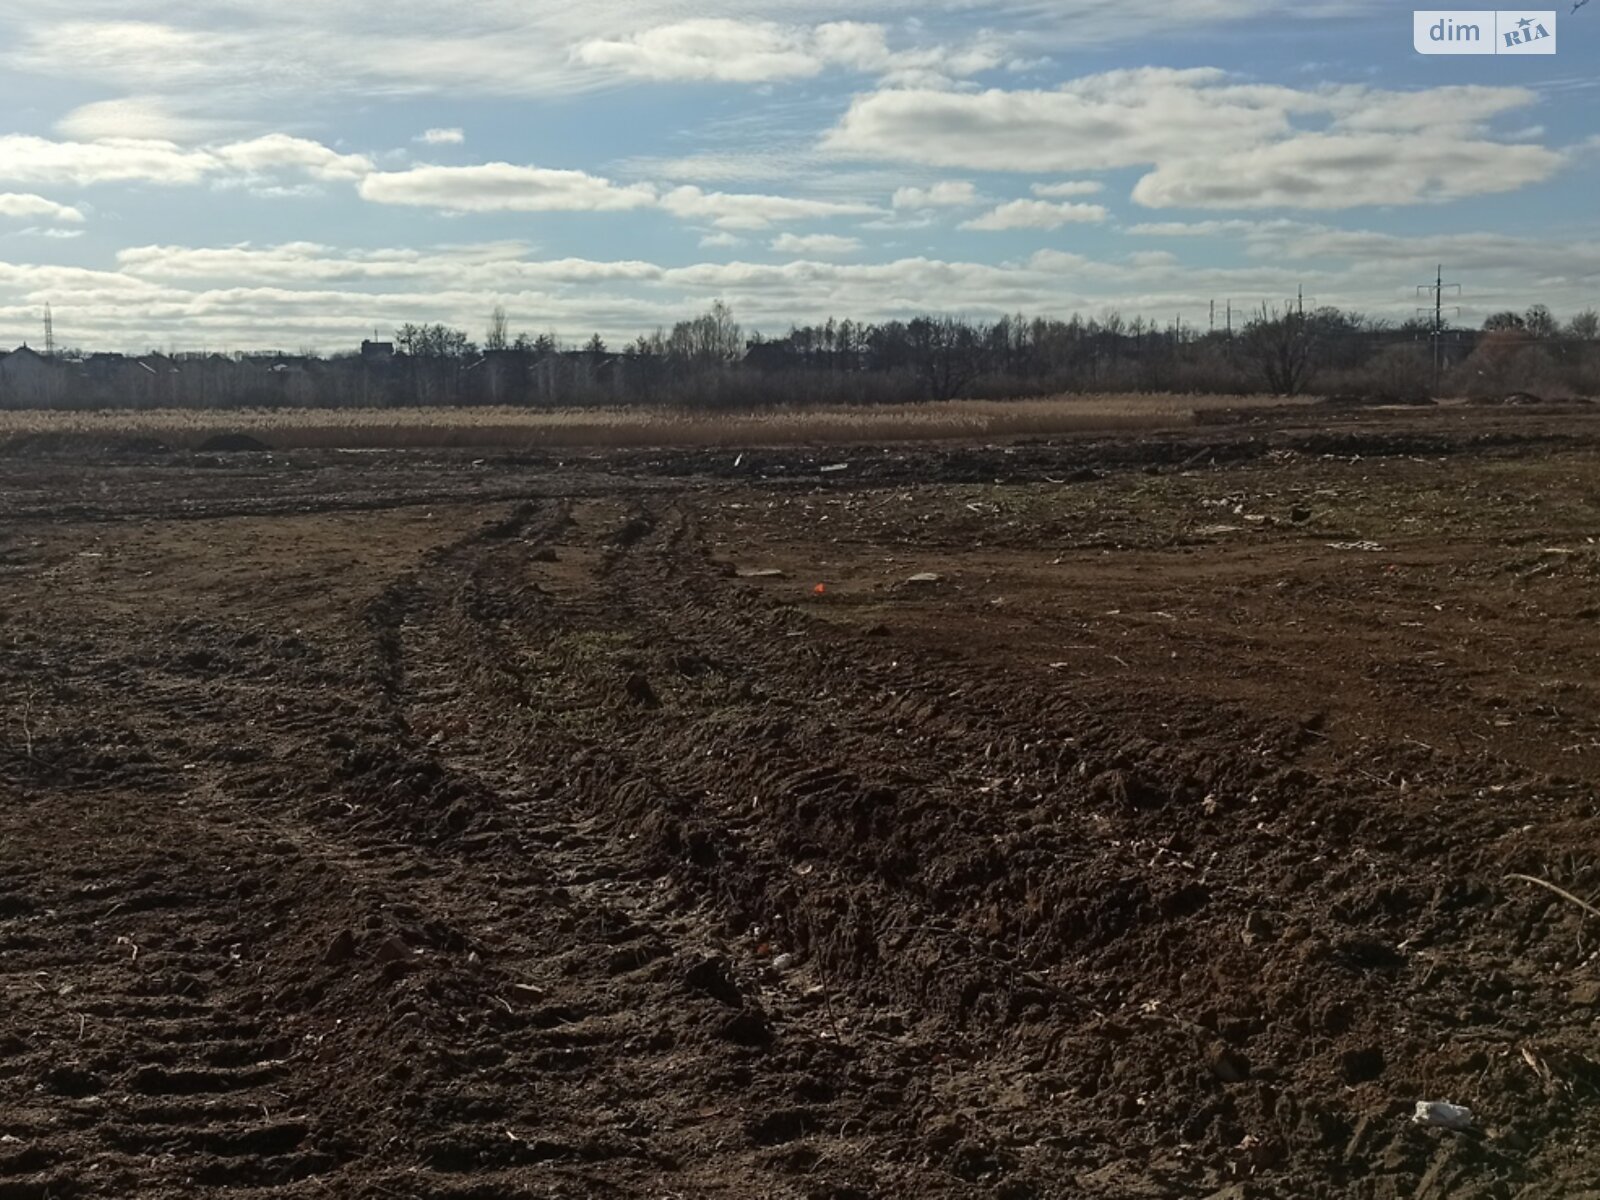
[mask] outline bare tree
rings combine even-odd
[[[1558,330],[1558,325],[1549,308],[1542,304],[1535,304],[1528,309],[1524,315],[1524,327],[1531,337],[1542,339],[1554,337]]]
[[[1280,311],[1263,303],[1260,315],[1246,325],[1238,342],[1241,352],[1258,372],[1269,390],[1282,395],[1297,395],[1305,388],[1311,372],[1314,338],[1305,316],[1294,309]]]
[[[508,348],[508,316],[503,306],[496,305],[491,313],[484,343],[484,350],[503,350]]]

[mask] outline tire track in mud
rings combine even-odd
[[[1293,763],[1293,729],[1156,697],[1150,711],[1093,711],[1051,679],[851,632],[741,584],[714,562],[702,524],[714,493],[533,501],[419,560],[312,657],[285,639],[207,649],[231,630],[194,627],[141,691],[111,662],[73,676],[84,705],[118,712],[138,750],[60,756],[55,777],[10,757],[37,845],[54,835],[79,872],[71,888],[38,863],[0,874],[0,993],[24,1015],[0,1046],[0,1071],[35,1088],[0,1104],[20,1142],[0,1144],[0,1198],[86,1195],[633,1196],[1190,1196],[1256,1176],[1303,1197],[1413,1195],[1426,1173],[1442,1188],[1527,1181],[1531,1173],[1494,1140],[1439,1148],[1405,1126],[1370,1065],[1375,1044],[1406,1049],[1405,1078],[1450,1078],[1441,1040],[1492,1032],[1492,986],[1444,956],[1425,966],[1393,946],[1461,935],[1482,897],[1470,883],[1441,884],[1409,856],[1450,846],[1437,821],[1390,822],[1381,853],[1357,839],[1369,795],[1340,795]],[[1530,1119],[1560,1129],[1570,1102],[1521,1092]]]
[[[183,827],[172,827],[173,799],[128,796],[128,778],[96,780],[123,797],[115,820],[125,858],[107,852],[103,813],[77,805],[88,883],[65,897],[12,872],[0,911],[1,988],[16,1013],[34,1011],[39,1034],[0,1044],[0,1055],[18,1079],[38,1079],[41,1094],[0,1147],[0,1195],[54,1197],[248,1188],[263,1194],[358,1172],[347,1194],[452,1195],[533,1163],[568,1195],[603,1194],[609,1185],[587,1179],[588,1163],[661,1164],[626,1121],[558,1120],[562,1107],[517,1075],[546,1076],[553,1091],[589,1058],[604,1017],[550,1001],[513,954],[489,965],[463,912],[571,923],[537,869],[502,858],[480,878],[457,870],[472,840],[451,837],[447,862],[434,851],[452,829],[427,819],[443,785],[470,798],[475,817],[493,795],[472,781],[456,781],[421,753],[405,724],[386,720],[357,677],[331,709],[383,741],[377,795],[359,749],[337,719],[323,725],[331,745],[352,747],[332,777],[311,753],[296,787],[269,763],[231,769],[190,762],[176,801]],[[218,686],[171,683],[150,713],[128,712],[131,721],[186,712],[197,723],[186,744],[205,744],[248,704],[218,701]],[[435,570],[400,582],[376,604],[380,647],[385,639],[384,614],[414,600],[426,618],[429,578],[449,579],[475,543],[522,532],[526,510],[432,557]],[[307,678],[304,694],[280,690],[280,703],[252,717],[253,738],[307,744],[306,708],[323,704],[326,681]],[[375,678],[406,688],[408,660],[379,651]],[[635,940],[604,911],[595,918],[622,963]],[[479,1081],[492,1071],[507,1077],[497,1089]],[[66,816],[39,802],[40,821]],[[327,788],[330,799],[299,800]]]
[[[1040,1179],[1127,1169],[1133,1128],[1155,1135],[1154,1148],[1187,1145],[1190,1166],[1169,1178],[1238,1177],[1295,1155],[1303,1195],[1344,1186],[1354,1119],[1321,1098],[1318,1069],[1285,1092],[1269,1080],[1237,1088],[1241,1043],[1288,1058],[1297,1038],[1332,1034],[1334,1072],[1374,1036],[1318,990],[1297,958],[1267,962],[1208,912],[1273,905],[1292,926],[1306,913],[1292,878],[1255,862],[1250,829],[1281,822],[1302,863],[1353,822],[1360,803],[1340,800],[1280,756],[1267,770],[1259,762],[1284,731],[1218,714],[1194,727],[1209,747],[1197,752],[1131,735],[1124,713],[1102,716],[1042,690],[1045,684],[951,661],[905,665],[903,650],[839,632],[732,583],[708,561],[690,504],[636,506],[605,535],[590,531],[591,571],[518,610],[516,638],[460,631],[480,644],[488,673],[520,678],[516,643],[616,637],[609,654],[559,654],[553,673],[586,692],[581,737],[554,736],[536,713],[509,721],[524,748],[543,738],[544,784],[603,819],[609,875],[654,871],[679,888],[678,905],[702,908],[749,970],[759,970],[765,945],[801,956],[800,971],[767,972],[758,999],[788,1036],[824,1036],[879,1023],[894,1034],[847,1046],[917,1094],[897,1096],[896,1139],[922,1142],[947,1176],[1037,1190]],[[1360,937],[1330,944],[1316,935],[1306,950],[1335,974],[1392,970],[1384,948]],[[1330,866],[1320,902],[1369,908],[1381,871]],[[1451,930],[1455,899],[1426,882],[1390,884],[1396,920],[1420,900],[1438,931]],[[808,1015],[796,986],[820,986],[830,998],[831,1031]],[[1031,1126],[1006,1108],[1020,1090],[1043,1111]],[[1422,1148],[1391,1138],[1403,1175]],[[1197,808],[1217,818],[1207,838],[1189,836]],[[1376,1019],[1408,1020],[1411,1004],[1379,1006]],[[958,1064],[928,1087],[926,1063]],[[798,1117],[819,1127],[847,1106]],[[852,1096],[864,1125],[882,1116]],[[951,1137],[948,1113],[965,1113]]]
[[[791,613],[767,614],[738,602],[704,562],[689,514],[637,509],[599,540],[591,579],[554,602],[518,606],[523,640],[609,634],[625,638],[630,649],[614,663],[561,656],[558,675],[588,681],[587,727],[580,739],[543,731],[543,759],[577,763],[566,803],[583,800],[616,831],[629,829],[626,856],[602,872],[619,877],[650,863],[688,881],[735,938],[752,930],[810,956],[826,990],[858,993],[849,1015],[869,1024],[885,1005],[897,1010],[887,1028],[934,1018],[930,1039],[885,1038],[885,1056],[917,1063],[956,1053],[975,1062],[993,1058],[996,1037],[1026,1012],[1060,1044],[1064,1028],[1082,1024],[1096,997],[1068,997],[1022,962],[1001,931],[963,921],[964,887],[1006,879],[1007,853],[991,849],[1003,826],[962,812],[958,789],[932,786],[940,777],[1002,758],[1021,736],[1003,708],[983,712],[984,689],[972,703],[958,681],[902,672],[851,645],[848,683],[835,680],[837,647],[802,648],[802,679],[781,649],[809,623]],[[623,673],[643,665],[657,678],[738,675],[739,701],[785,715],[739,718],[731,728],[711,714],[663,730],[654,683],[628,702]],[[453,605],[455,644],[476,647],[455,662],[479,691],[477,710],[501,696],[523,694],[506,640],[459,603]],[[1130,896],[1112,893],[1078,919],[1089,937],[1113,942],[1152,899],[1143,885]],[[996,1159],[989,1134],[955,1139],[953,1169],[972,1180],[1016,1171],[1019,1158]],[[838,735],[881,746],[892,725],[913,719],[938,728],[908,745],[909,758],[878,754],[854,764]],[[1065,831],[1053,831],[1032,854],[1081,863],[1088,855]],[[1039,1061],[1037,1039],[988,1074],[1013,1082]],[[1035,791],[1058,784],[1061,769],[1081,759],[1030,765]],[[887,783],[864,783],[863,772],[933,793],[906,806]],[[518,746],[534,743],[541,714],[524,711],[528,732],[508,731]],[[939,696],[951,712],[940,718],[926,701],[900,697],[918,691]],[[917,852],[932,854],[940,873],[918,880]],[[816,701],[818,679],[825,679],[847,707]],[[928,1095],[931,1125],[953,1106]],[[470,573],[474,587],[497,575],[480,564]],[[991,896],[991,923],[1013,896]],[[1192,1035],[1180,1031],[1180,1052],[1193,1054]],[[773,796],[765,812],[745,796]],[[960,1029],[980,1015],[976,1037]],[[818,722],[807,708],[832,709]],[[692,598],[663,605],[662,595]]]
[[[474,1073],[486,1122],[475,1109],[445,1110],[421,1165],[438,1171],[471,1166],[475,1184],[527,1162],[500,1123],[512,1095],[533,1142],[566,1149],[549,1156],[605,1165],[608,1180],[676,1170],[702,1194],[749,1194],[737,1166],[822,1127],[825,1117],[778,1104],[775,1115],[761,1116],[760,1104],[801,1084],[820,1096],[833,1086],[811,1073],[838,1053],[826,1045],[774,1050],[772,1029],[747,972],[733,971],[710,914],[673,896],[659,872],[647,869],[572,784],[571,762],[596,753],[588,722],[596,709],[636,703],[610,680],[592,680],[584,666],[595,633],[614,633],[603,604],[555,607],[527,575],[531,544],[547,542],[569,519],[561,507],[538,516],[525,510],[504,525],[446,551],[387,591],[369,615],[379,681],[397,733],[389,746],[356,749],[349,758],[352,787],[367,800],[344,818],[330,808],[320,813],[390,862],[423,857],[451,884],[456,910],[497,914],[501,935],[474,939],[478,988],[500,980],[498,995],[533,1004],[496,1018],[490,1046],[465,1038],[455,1057],[488,1052],[495,1066]],[[616,554],[647,531],[624,517],[601,554]],[[730,1132],[745,1149],[706,1155],[704,1142],[726,1143]],[[448,1073],[430,1081],[430,1092],[449,1091]],[[575,683],[570,695],[552,698],[549,686]],[[799,1165],[814,1175],[819,1163],[807,1153]]]
[[[164,851],[153,855],[142,834],[147,822],[169,817],[173,799],[124,793],[116,815],[60,793],[32,819],[46,823],[64,860],[82,863],[67,876],[10,862],[0,913],[0,985],[15,1033],[0,1041],[0,1069],[12,1084],[27,1084],[5,1102],[7,1145],[0,1145],[0,1196],[187,1195],[200,1188],[247,1187],[269,1192],[328,1171],[335,1157],[308,1143],[309,1129],[294,1093],[292,1061],[301,1049],[293,1033],[265,1013],[257,992],[261,948],[278,916],[273,886],[308,886],[315,876],[223,827],[195,818],[206,831],[198,846],[168,836]]]

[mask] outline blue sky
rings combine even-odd
[[[1559,12],[1555,56],[1418,56],[1412,47],[1412,8],[1368,1],[1201,0],[1191,3],[970,0],[932,12],[903,0],[797,6],[762,0],[635,0],[585,5],[483,0],[465,9],[428,0],[349,0],[315,7],[242,0],[192,0],[161,6],[116,0],[34,0],[0,9],[0,346],[39,341],[47,302],[63,344],[115,349],[345,348],[406,321],[445,320],[478,336],[498,303],[516,329],[622,341],[725,300],[745,326],[771,333],[828,315],[876,320],[933,310],[962,314],[1110,312],[1206,325],[1211,300],[1243,311],[1294,294],[1401,320],[1438,261],[1463,288],[1463,320],[1543,301],[1564,316],[1600,302],[1600,5]]]

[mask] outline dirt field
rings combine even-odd
[[[805,1198],[1564,1200],[1600,1196],[1600,920],[1515,872],[1593,897],[1600,873],[1600,416],[1486,410],[1323,417],[1282,412],[1173,434],[986,447],[548,454],[195,454],[107,444],[94,460],[32,451],[0,457],[0,1197]],[[1466,1134],[1411,1123],[1418,1099],[1471,1106]]]

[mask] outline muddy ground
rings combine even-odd
[[[143,445],[14,449],[0,471],[0,1200],[100,1197],[871,1197],[1564,1198],[1600,1196],[1600,921],[1517,872],[1592,898],[1600,884],[1600,417],[1489,411],[1260,419],[1128,441],[733,454],[174,454]],[[1470,1105],[1476,1125],[1462,1134],[1411,1123],[1418,1099]]]

